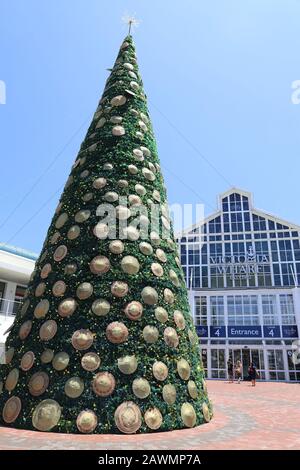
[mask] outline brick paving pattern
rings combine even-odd
[[[214,405],[214,419],[209,423],[196,428],[170,432],[139,435],[75,435],[33,432],[0,427],[0,450],[9,449],[46,449],[123,450],[139,449],[143,450],[164,450],[173,449],[177,450],[246,449],[284,449],[291,450],[300,449],[300,384],[274,383],[260,383],[254,388],[247,382],[239,384],[230,384],[226,382],[208,381],[209,395]]]

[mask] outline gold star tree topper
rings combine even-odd
[[[127,24],[128,24],[128,35],[132,34],[131,33],[131,29],[138,26],[140,23],[140,21],[134,16],[136,15],[130,15],[126,13],[122,18],[122,21]]]

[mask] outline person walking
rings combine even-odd
[[[248,370],[249,375],[253,388],[256,384],[256,380],[258,373],[257,374],[257,369],[254,363],[252,362],[251,362],[249,367]]]
[[[235,365],[235,377],[237,380],[237,381],[239,385],[241,381],[242,371],[242,364],[240,360],[237,360],[237,361]]]
[[[229,383],[233,383],[233,363],[230,357],[227,362],[227,367],[228,377]]]

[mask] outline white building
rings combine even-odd
[[[219,196],[219,210],[200,223],[184,231],[177,239],[180,248],[181,260],[190,294],[190,300],[197,332],[201,339],[202,355],[208,378],[216,378],[223,379],[227,377],[227,361],[230,356],[235,364],[238,359],[242,360],[244,377],[248,376],[247,371],[250,362],[255,362],[263,380],[275,380],[300,381],[300,365],[295,365],[292,359],[293,342],[299,338],[300,326],[300,249],[300,227],[254,208],[251,193],[234,188]]]
[[[20,303],[23,297],[37,258],[36,254],[8,245],[0,243],[0,357],[2,356],[5,340],[4,332],[11,326]]]

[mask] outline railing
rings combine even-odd
[[[0,297],[0,315],[5,317],[6,318],[15,316],[21,303],[21,301],[12,300]]]

